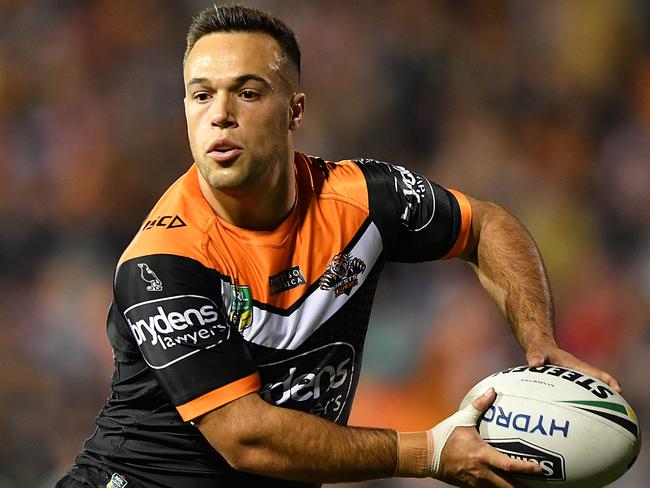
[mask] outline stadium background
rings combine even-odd
[[[538,242],[550,273],[556,301],[558,338],[565,348],[617,375],[642,422],[647,440],[650,412],[650,2],[629,0],[461,1],[266,1],[247,2],[277,14],[294,27],[303,49],[307,118],[297,137],[299,149],[330,159],[364,156],[403,164],[445,185],[503,204],[527,225]],[[191,163],[182,108],[181,60],[189,18],[208,2],[147,0],[56,1],[0,0],[0,415],[0,488],[47,487],[63,472],[93,428],[92,421],[107,395],[112,365],[104,329],[114,262],[160,193]],[[466,265],[456,262],[389,267],[377,296],[352,423],[410,429],[426,428],[450,414],[469,387],[490,372],[524,361],[505,324]],[[616,487],[646,487],[650,474],[650,449],[647,443],[641,457]],[[405,487],[438,485],[433,482],[392,480],[353,486]]]

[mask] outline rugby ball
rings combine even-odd
[[[534,476],[512,475],[520,485],[528,487],[596,488],[605,486],[623,475],[636,459],[640,450],[641,440],[638,422],[633,410],[624,398],[600,380],[572,369],[550,365],[537,367],[519,366],[504,370],[487,377],[472,388],[461,402],[461,409],[493,386],[497,394],[496,400],[481,418],[478,428],[480,435],[489,444],[512,458],[531,460],[542,466],[543,474]]]

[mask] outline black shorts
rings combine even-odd
[[[54,488],[141,488],[141,485],[131,478],[126,476],[121,473],[103,469],[92,466],[84,466],[74,465],[62,479],[57,482]]]
[[[80,456],[77,462],[55,486],[55,488],[158,488],[165,487],[182,488],[186,487],[197,488],[235,487],[266,488],[320,488],[321,484],[301,483],[258,476],[234,471],[226,473],[222,473],[217,476],[176,473],[172,476],[168,473],[143,472],[142,468],[138,469],[125,466],[112,468],[108,467],[106,458],[96,459],[97,464],[79,464]],[[85,460],[90,459],[86,456]]]

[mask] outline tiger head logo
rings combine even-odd
[[[348,253],[341,252],[335,255],[329,263],[325,272],[321,277],[319,287],[323,290],[327,290],[334,289],[336,298],[342,294],[350,295],[352,289],[358,284],[358,280],[357,276],[365,271],[367,265],[359,258],[355,257]]]

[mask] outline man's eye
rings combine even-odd
[[[256,92],[252,90],[244,90],[240,92],[240,96],[245,100],[254,100],[259,98],[259,94]]]
[[[203,102],[209,100],[210,96],[208,93],[202,92],[198,92],[200,93],[196,93],[193,98],[198,101],[201,102]]]

